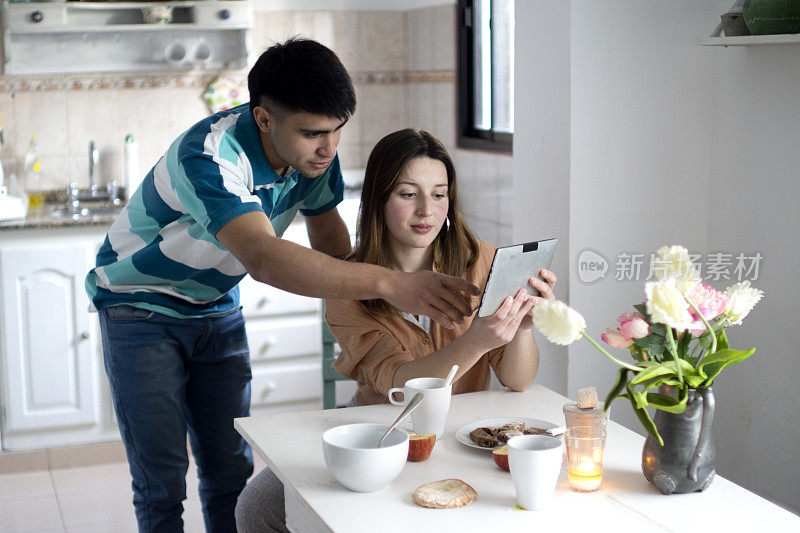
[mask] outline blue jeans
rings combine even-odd
[[[233,418],[249,415],[251,370],[243,317],[240,311],[221,317],[196,319],[178,319],[130,306],[113,306],[100,312],[104,359],[119,427],[125,447],[132,477],[133,501],[140,532],[183,531],[183,501],[187,495],[185,478],[188,467],[186,440],[187,432],[198,469],[199,491],[207,532],[236,532],[234,513],[237,498],[253,470],[252,450],[233,427]]]

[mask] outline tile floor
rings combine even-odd
[[[130,476],[127,463],[112,463],[100,465],[44,470],[0,475],[0,533],[47,533],[56,532],[105,533],[111,531],[118,533],[136,532],[137,528],[133,512]],[[187,477],[187,499],[184,503],[185,532],[204,532],[194,463],[191,463]],[[262,460],[255,458],[255,472],[259,472],[265,465]]]

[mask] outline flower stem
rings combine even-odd
[[[637,372],[641,371],[643,369],[640,367],[634,366],[626,363],[617,359],[610,354],[601,346],[590,336],[583,331],[582,335],[599,350],[612,361],[627,369]]]
[[[673,336],[671,327],[667,326],[666,331],[670,349],[668,350],[673,357],[676,365],[676,373],[680,382],[683,386],[683,379],[682,370],[679,361],[677,350]]]
[[[702,321],[706,327],[711,337],[711,349],[707,353],[715,353],[717,346],[717,342],[715,333],[712,327],[692,301],[687,298],[685,299],[689,304],[691,308],[695,311]],[[696,363],[695,368],[696,368],[702,358],[704,354],[702,352]]]

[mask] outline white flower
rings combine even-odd
[[[764,293],[760,290],[751,287],[749,279],[742,282],[737,283],[726,289],[726,294],[729,299],[728,305],[719,318],[727,324],[734,325],[740,325],[742,321],[762,298]]]
[[[553,343],[561,345],[568,345],[581,337],[586,327],[586,323],[582,315],[559,300],[540,300],[533,309],[533,320],[535,327]]]
[[[684,295],[701,281],[697,268],[691,261],[688,250],[685,247],[674,245],[669,247],[665,246],[658,250],[653,261],[653,271],[658,280],[676,279],[676,288]]]
[[[677,280],[672,278],[656,282],[649,282],[645,284],[646,300],[646,309],[654,322],[664,324],[679,331],[687,330],[692,324],[693,318],[689,311],[689,305],[677,287]]]

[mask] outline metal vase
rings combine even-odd
[[[686,410],[679,415],[656,409],[654,420],[657,429],[664,441],[664,446],[660,445],[657,440],[648,435],[642,453],[642,469],[645,476],[662,494],[687,493],[705,490],[711,483],[714,477],[716,452],[712,432],[714,408],[714,396],[711,388],[689,389]],[[662,394],[674,396],[675,392],[673,387],[662,386],[659,390]]]

